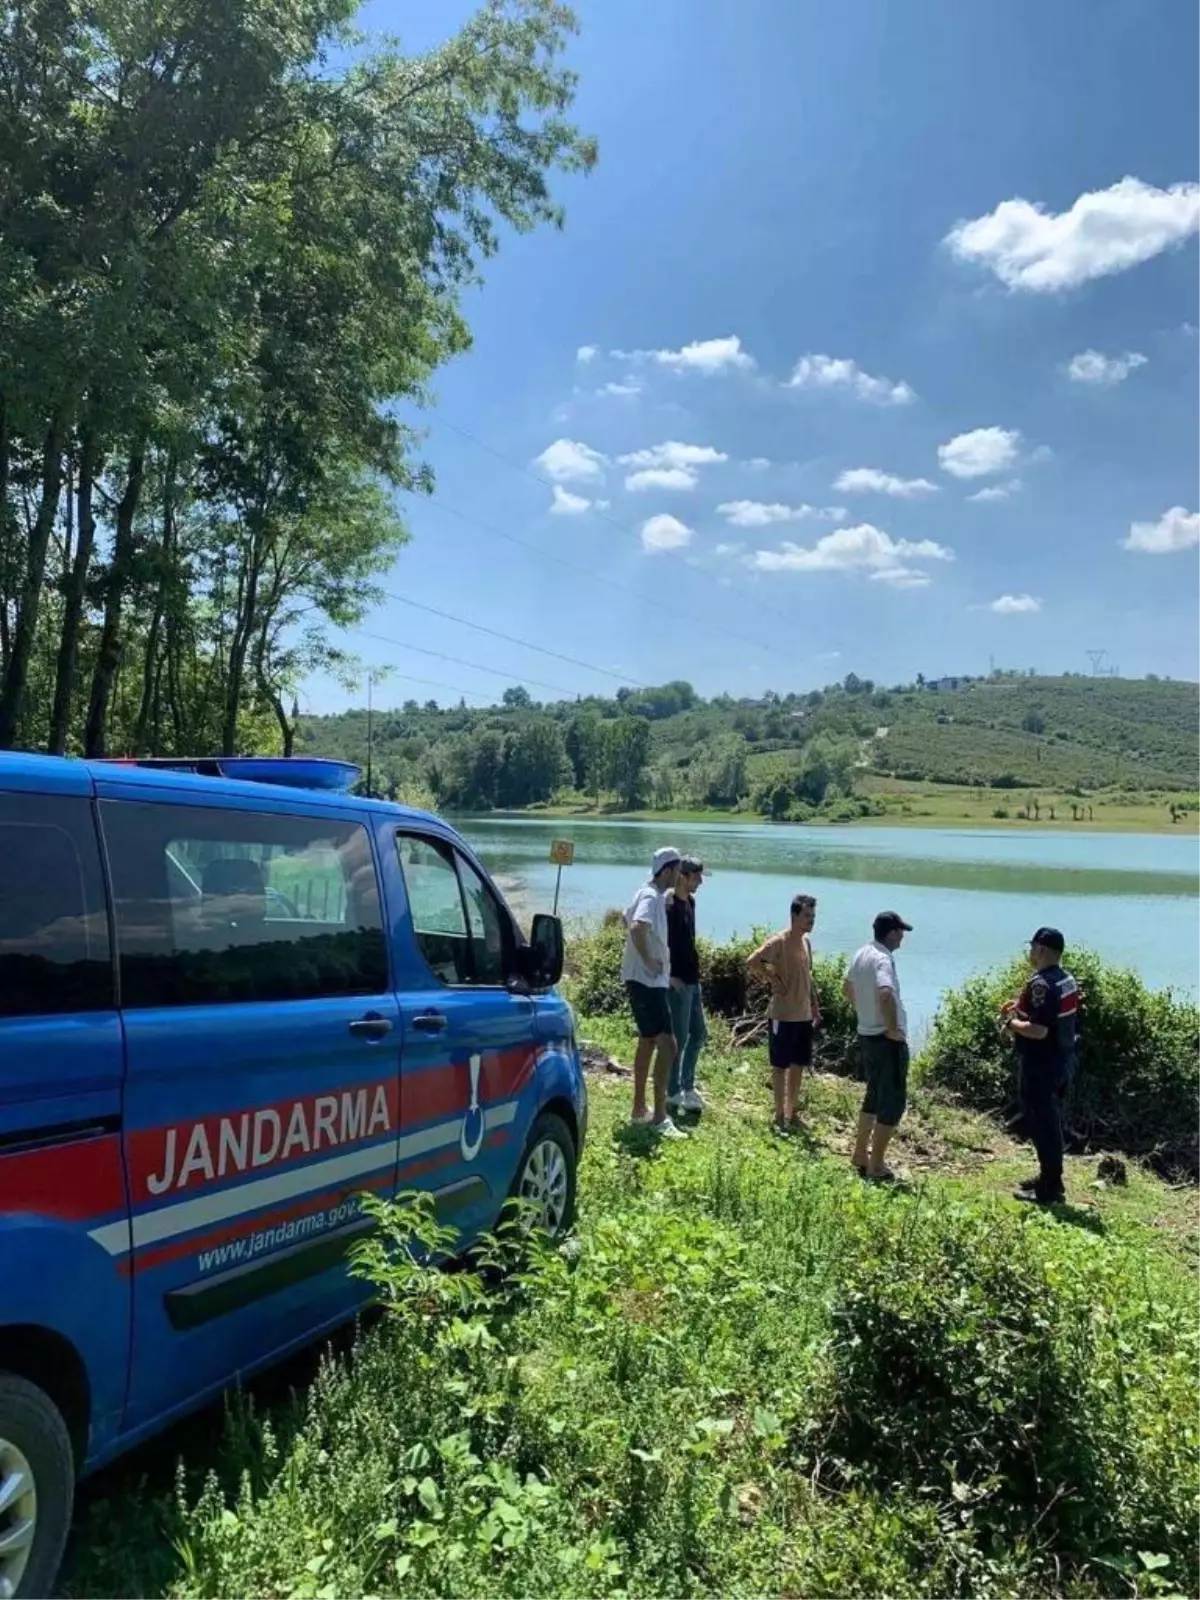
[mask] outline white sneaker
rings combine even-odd
[[[635,1112],[631,1114],[630,1120],[633,1125],[644,1125],[651,1124],[653,1119],[653,1113],[648,1109],[639,1112]]]
[[[651,1131],[661,1138],[670,1139],[687,1139],[689,1134],[678,1128],[668,1115],[662,1121],[651,1123]]]
[[[706,1107],[706,1102],[694,1088],[685,1092],[683,1099],[684,1109],[693,1112],[702,1112]]]
[[[669,1095],[665,1103],[670,1111],[678,1112],[687,1109],[687,1097],[686,1093],[681,1093],[677,1095]]]

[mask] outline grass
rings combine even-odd
[[[702,1069],[711,1105],[686,1143],[660,1147],[628,1125],[629,1077],[601,1070],[590,1077],[592,1124],[581,1176],[579,1234],[560,1252],[536,1253],[502,1283],[421,1269],[393,1279],[391,1309],[355,1348],[291,1373],[301,1393],[283,1400],[279,1375],[231,1408],[223,1432],[208,1414],[94,1484],[81,1500],[68,1593],[175,1595],[1101,1595],[1196,1592],[1196,1191],[1169,1188],[1131,1163],[1125,1188],[1095,1187],[1095,1159],[1068,1161],[1069,1207],[1034,1215],[1007,1196],[1030,1156],[995,1125],[918,1090],[893,1151],[910,1182],[893,1193],[862,1183],[844,1156],[860,1093],[851,1081],[818,1073],[808,1082],[804,1139],[771,1139],[764,1053],[727,1051],[720,1023]],[[623,1019],[581,1019],[581,1034],[625,1062],[633,1044]]]
[[[859,793],[884,805],[883,815],[835,822],[818,816],[803,826],[980,828],[1022,831],[1033,828],[1072,833],[1117,832],[1195,835],[1200,829],[1200,811],[1195,793],[1165,792],[1151,796],[1114,790],[1093,794],[1084,803],[1066,793],[1035,790],[1041,814],[1035,822],[1019,816],[1029,791],[935,784],[883,778],[865,773],[856,785]],[[749,810],[645,808],[622,811],[576,803],[539,805],[519,814],[548,819],[580,819],[715,824],[759,824],[766,820]],[[1072,821],[1071,804],[1092,806],[1090,820]],[[1170,822],[1170,803],[1191,808],[1178,813],[1179,821]],[[997,818],[997,809],[1007,814]]]

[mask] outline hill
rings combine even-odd
[[[849,675],[843,682],[802,694],[766,693],[758,700],[702,699],[684,682],[619,695],[539,705],[524,689],[507,690],[502,705],[481,709],[409,702],[372,718],[372,775],[377,792],[421,796],[445,807],[517,809],[575,796],[615,808],[747,810],[774,817],[799,817],[841,806],[848,816],[881,806],[880,794],[915,783],[1084,797],[1104,791],[1158,799],[1195,792],[1200,761],[1196,684],[1168,680],[994,675],[985,679],[950,678],[884,687]],[[296,752],[343,757],[367,766],[368,718],[364,710],[304,719],[297,733]]]

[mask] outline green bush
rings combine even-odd
[[[1200,1049],[1200,1016],[1195,1005],[1167,991],[1150,991],[1134,973],[1109,965],[1091,951],[1071,950],[1065,963],[1078,979],[1081,991],[1079,1061],[1066,1104],[1067,1137],[1078,1147],[1115,1149],[1150,1160],[1164,1171],[1195,1175],[1199,1167],[1197,1131],[1197,1062]],[[924,1061],[924,1083],[948,1089],[967,1104],[994,1114],[1009,1114],[1017,1108],[1017,1056],[1011,1041],[996,1025],[1001,1003],[1017,994],[1030,973],[1020,959],[1003,971],[977,977],[944,996],[934,1019]]]
[[[605,913],[600,924],[567,938],[565,969],[569,996],[573,1005],[585,1015],[601,1015],[619,1012],[626,1006],[626,999],[619,972],[625,936],[623,917],[619,910],[613,909]]]
[[[623,1013],[627,1001],[618,975],[625,934],[620,911],[607,911],[601,924],[568,939],[566,968],[570,1001],[584,1015],[606,1015]],[[732,1020],[747,1015],[765,1015],[769,997],[768,985],[747,971],[746,959],[767,934],[761,929],[748,936],[720,944],[698,939],[703,1003],[709,1016]],[[843,956],[817,956],[814,965],[815,988],[822,1015],[822,1030],[818,1036],[817,1065],[824,1070],[857,1075],[856,1021],[841,989],[847,964]]]
[[[835,1307],[833,1429],[828,1448],[854,1480],[956,1506],[961,1520],[1011,1549],[1036,1539],[1067,1564],[1137,1572],[1132,1552],[1146,1551],[1181,1587],[1196,1567],[1197,1443],[1194,1388],[1197,1336],[1195,1312],[1174,1279],[1128,1246],[1100,1250],[1090,1233],[964,1204],[914,1216],[910,1207],[883,1210],[846,1258]]]
[[[731,1121],[719,1147],[690,1141],[659,1162],[635,1159],[606,1138],[591,1145],[578,1235],[569,1249],[508,1252],[509,1273],[437,1272],[408,1252],[409,1230],[433,1238],[432,1208],[387,1207],[383,1242],[363,1258],[384,1293],[385,1316],[345,1360],[327,1360],[304,1402],[262,1420],[235,1399],[232,1424],[205,1488],[188,1478],[152,1507],[156,1539],[130,1540],[126,1497],[96,1509],[103,1547],[82,1540],[77,1592],[229,1596],[554,1597],[776,1595],[939,1597],[1140,1595],[1195,1592],[1197,1427],[1195,1291],[1190,1275],[1137,1245],[978,1202],[938,1204],[870,1189],[844,1169],[747,1142]]]

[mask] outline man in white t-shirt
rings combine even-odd
[[[670,1072],[675,1057],[675,1042],[669,1003],[670,973],[667,909],[667,895],[677,880],[681,858],[678,850],[665,846],[654,853],[650,880],[641,886],[625,914],[626,936],[620,972],[627,993],[638,1036],[634,1059],[634,1097],[632,1121],[649,1124],[660,1137],[685,1137],[670,1118],[666,1103]],[[645,1102],[651,1058],[654,1062],[652,1113]]]
[[[844,994],[856,1010],[859,1041],[867,1088],[860,1113],[852,1162],[861,1175],[879,1181],[892,1181],[896,1175],[884,1163],[885,1152],[906,1107],[909,1058],[906,1018],[894,956],[911,926],[895,911],[886,911],[874,918],[873,940],[859,949],[852,958],[844,982]]]

